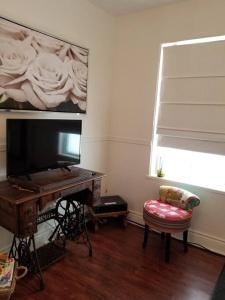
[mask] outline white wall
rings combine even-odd
[[[159,185],[167,182],[145,177],[148,173],[153,116],[159,56],[160,43],[210,36],[225,35],[225,0],[187,0],[182,2],[155,8],[141,13],[119,17],[117,21],[117,33],[114,68],[114,86],[111,110],[111,133],[109,169],[109,192],[119,194],[127,200],[131,211],[130,218],[142,223],[142,209],[144,201],[150,198],[157,197]],[[191,239],[198,242],[215,251],[225,254],[225,195],[209,191],[205,189],[181,185],[201,196],[201,206],[195,209],[191,230]]]
[[[83,120],[82,166],[101,171],[106,171],[107,176],[109,194],[119,194],[127,200],[131,211],[130,218],[142,223],[142,209],[144,201],[149,198],[157,197],[159,185],[165,182],[151,179],[146,177],[149,169],[150,143],[151,137],[160,43],[206,36],[211,36],[225,34],[225,20],[224,16],[225,0],[187,0],[180,3],[164,6],[136,14],[117,18],[116,23],[117,35],[114,41],[115,19],[90,4],[85,0],[41,0],[37,1],[31,0],[0,0],[1,15],[54,35],[90,48],[88,99],[88,114],[84,116],[74,116]],[[198,188],[182,185],[201,196],[201,206],[195,209],[192,226],[191,238],[218,252],[225,254],[225,195]],[[5,161],[4,155],[5,131],[5,118],[9,116],[24,117],[23,114],[14,114],[0,113],[0,145],[0,165],[3,172]],[[25,117],[70,118],[75,118],[64,114],[33,113],[25,115]],[[11,240],[10,235],[0,228],[0,249],[8,246]],[[114,77],[111,78],[112,65],[114,68]],[[111,97],[111,83],[113,87],[113,97]],[[113,49],[115,49],[114,59],[112,64]]]
[[[0,0],[1,16],[2,16],[47,33],[85,47],[90,50],[89,60],[88,89],[88,102],[87,115],[83,115],[77,116],[73,114],[41,113],[6,113],[0,112],[0,173],[5,174],[5,121],[7,117],[42,118],[50,118],[83,119],[83,129],[81,166],[98,171],[107,172],[107,161],[108,145],[106,139],[108,135],[109,125],[108,119],[109,109],[109,105],[111,98],[112,55],[113,55],[115,21],[113,17],[108,15],[85,0],[47,0],[49,1],[41,0],[37,1],[31,0],[8,0],[6,1]],[[0,248],[6,249],[9,245],[11,241],[11,235],[0,227]],[[40,236],[46,231],[44,229],[40,231]],[[103,193],[105,189],[103,186]]]

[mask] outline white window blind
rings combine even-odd
[[[171,46],[163,48],[163,62],[160,93],[158,121],[156,131],[158,139],[158,146],[176,148],[209,153],[220,154],[225,155],[225,41],[216,41],[204,43],[180,45]]]

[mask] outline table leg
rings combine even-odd
[[[18,237],[14,234],[12,245],[10,251],[9,256],[15,258],[19,265],[23,265],[27,267],[29,272],[35,274],[39,277],[40,283],[40,290],[43,290],[45,286],[44,281],[39,262],[35,243],[35,239],[34,235],[24,238]]]

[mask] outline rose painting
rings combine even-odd
[[[87,104],[87,84],[88,62],[88,50],[63,41],[44,34],[9,21],[0,17],[0,109],[54,111],[65,112],[85,113]]]

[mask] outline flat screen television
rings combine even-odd
[[[32,119],[7,119],[6,129],[7,141],[7,177],[15,176],[28,175],[33,173],[61,167],[65,167],[67,168],[72,165],[80,164],[80,142],[82,126],[82,120],[54,120]]]

